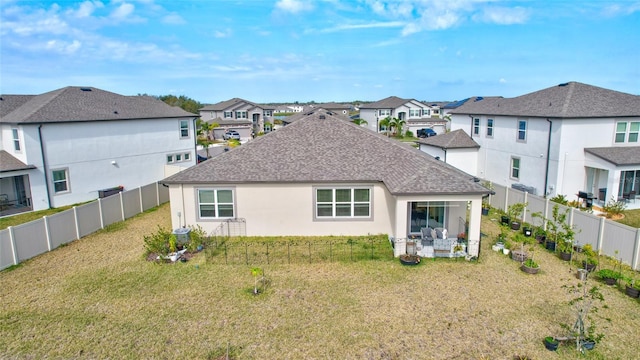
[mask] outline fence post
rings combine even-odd
[[[631,265],[634,270],[639,270],[640,252],[640,229],[637,229],[636,232],[633,257]]]
[[[528,192],[524,191],[524,198],[523,202],[525,205],[525,206],[521,215],[523,217],[520,219],[522,224],[524,224],[526,221],[527,204],[528,200]]]
[[[140,204],[140,213],[144,212],[143,200],[143,196],[142,187],[139,187],[138,190],[139,190]]]
[[[508,208],[509,189],[509,187],[505,186],[505,196],[504,205],[502,210],[506,212]]]
[[[160,186],[159,182],[157,182],[155,183],[156,187],[156,206],[159,206],[160,204],[160,190],[159,186]]]
[[[548,198],[545,199],[545,204],[543,218],[543,228],[546,232],[547,230],[547,226],[548,222],[547,219],[549,218],[548,214],[550,202],[550,199]]]
[[[125,221],[125,217],[124,204],[122,192],[119,192],[120,205],[121,209],[122,221]]]
[[[101,229],[104,229],[104,218],[102,205],[102,201],[99,197],[98,202],[98,204],[100,221],[100,225]]]
[[[15,240],[13,228],[14,227],[10,226],[8,228],[11,247],[12,250],[13,260],[14,265],[18,265],[19,261],[16,244],[15,245]]]
[[[75,225],[76,235],[76,239],[80,239],[79,221],[78,218],[77,207],[75,206],[74,205],[73,209]]]
[[[48,222],[48,216],[44,215],[43,218],[45,230],[45,234],[47,242],[48,251],[51,251],[52,249],[51,239]]]
[[[601,254],[603,243],[604,234],[604,230],[606,222],[604,217],[600,217],[600,222],[598,236],[596,250],[598,254]]]

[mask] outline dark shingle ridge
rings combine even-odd
[[[419,139],[417,143],[438,147],[443,149],[466,148],[478,148],[481,146],[476,142],[462,129],[458,129],[450,132],[435,136],[423,139]]]
[[[39,95],[32,96],[29,100],[2,117],[2,122],[11,123],[48,123],[140,119],[149,119],[183,117],[193,117],[197,116],[178,107],[173,107],[157,99],[147,96],[125,96],[91,87],[84,87],[70,86]]]
[[[621,146],[617,147],[584,148],[584,151],[603,159],[617,166],[631,166],[640,165],[640,146]]]
[[[360,109],[393,109],[403,105],[411,101],[411,99],[405,99],[394,96],[391,96],[384,99],[374,102],[360,105]]]
[[[472,180],[472,176],[434,158],[406,143],[402,143],[321,111],[317,111],[276,131],[255,139],[239,147],[165,179],[164,183],[175,184],[183,183],[200,184],[280,183],[374,183],[383,182],[392,194],[485,194],[488,190]]]
[[[450,113],[457,114],[486,115],[524,116],[558,118],[588,118],[640,116],[640,96],[616,91],[577,82],[568,82],[527,94],[512,98],[485,98],[480,101],[468,101]]]

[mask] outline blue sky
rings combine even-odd
[[[179,1],[140,0],[90,1],[22,1],[0,0],[0,92],[7,94],[38,94],[66,86],[91,86],[122,94],[185,95],[204,103],[213,103],[237,97],[256,102],[283,102],[377,100],[390,96],[432,101],[457,100],[476,95],[513,97],[569,81],[575,81],[640,95],[640,1],[539,1],[461,0],[385,1],[377,0]]]

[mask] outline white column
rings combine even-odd
[[[471,203],[469,216],[468,245],[468,254],[474,256],[478,256],[479,252],[479,245],[480,237],[482,202],[480,198],[476,200],[472,200]]]

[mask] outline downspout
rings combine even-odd
[[[44,149],[44,145],[42,139],[42,132],[41,130],[43,125],[39,123],[38,127],[38,131],[40,148],[43,166],[44,176],[45,182],[45,186],[47,197],[47,202],[49,210],[51,207],[51,202],[52,204],[49,186],[49,182],[47,165],[46,160]]]
[[[470,130],[469,134],[470,138],[473,138],[473,129],[474,125],[473,120],[474,119],[473,115],[467,115],[469,116],[471,121],[470,126]]]
[[[546,121],[549,123],[548,140],[547,146],[546,163],[545,178],[544,197],[547,198],[548,185],[548,181],[550,162],[550,151],[551,143],[552,125],[552,121],[547,118]]]
[[[194,143],[195,159],[195,163],[197,166],[198,162],[198,152],[197,145],[198,147],[197,140],[197,132],[196,125],[198,117],[197,117],[193,119],[194,133]]]

